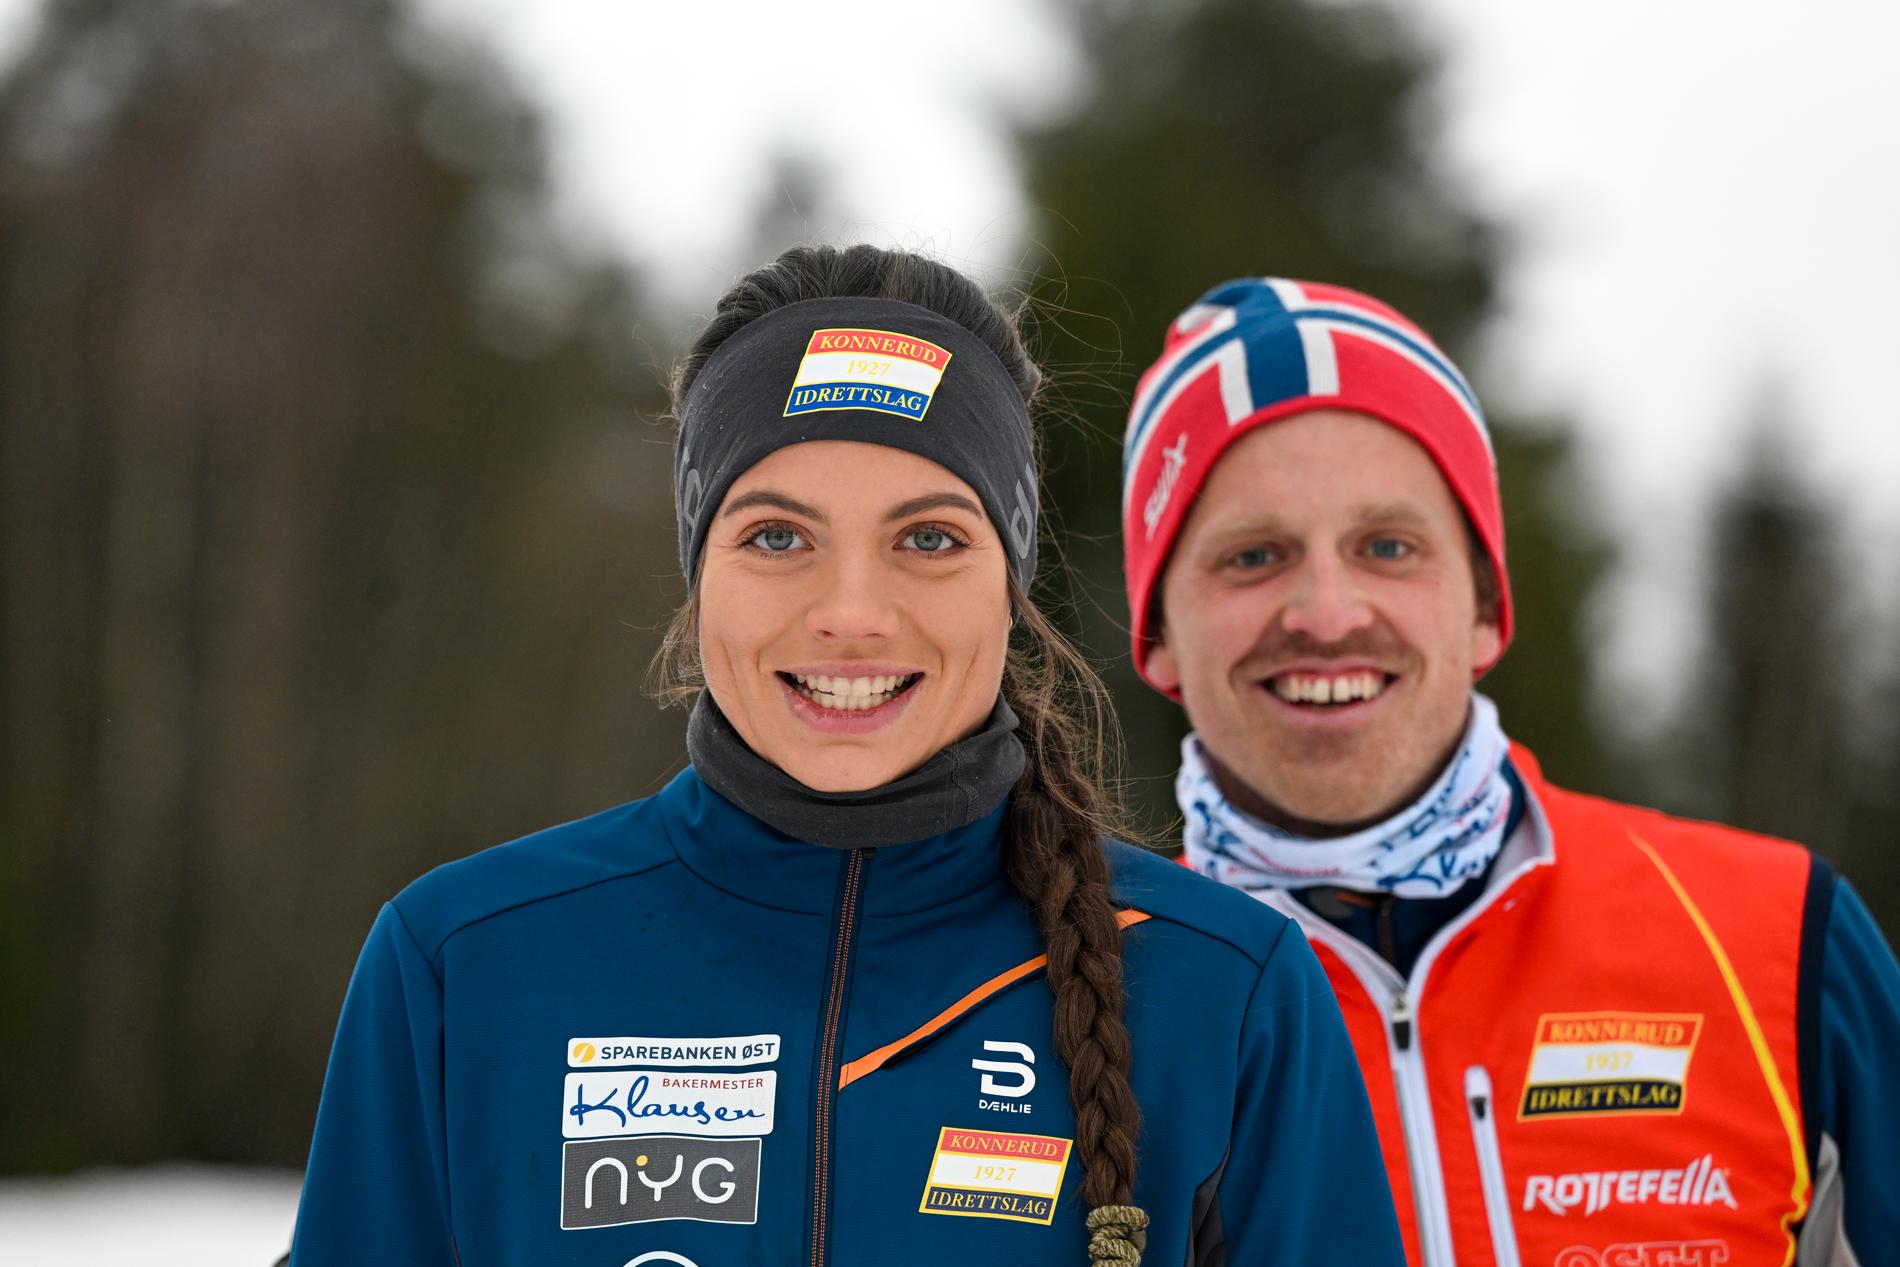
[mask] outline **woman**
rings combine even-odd
[[[1048,1263],[1149,1263],[1402,1262],[1392,1205],[1359,1077],[1329,989],[1302,937],[1274,912],[1103,835],[1105,797],[1084,772],[1101,735],[1100,685],[1028,602],[1036,549],[1036,474],[1028,407],[1039,378],[1010,320],[957,272],[916,256],[859,248],[792,250],[727,293],[678,374],[676,487],[682,566],[693,587],[664,657],[676,691],[702,679],[688,729],[690,767],[656,796],[477,855],[425,876],[383,909],[353,979],[325,1084],[292,1264],[533,1264]]]

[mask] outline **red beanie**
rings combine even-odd
[[[1123,442],[1123,540],[1135,667],[1146,677],[1155,595],[1172,546],[1201,487],[1226,448],[1255,427],[1306,411],[1328,408],[1364,413],[1400,429],[1426,449],[1475,528],[1498,578],[1500,646],[1509,641],[1512,621],[1495,456],[1477,399],[1457,368],[1418,327],[1384,303],[1342,287],[1274,278],[1236,280],[1212,289],[1171,323],[1161,358],[1142,375]]]

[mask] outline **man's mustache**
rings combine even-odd
[[[1252,676],[1269,676],[1289,665],[1345,661],[1368,663],[1393,671],[1409,666],[1416,659],[1414,650],[1388,627],[1381,625],[1355,631],[1346,637],[1335,641],[1323,641],[1303,631],[1275,630],[1251,651],[1239,667]]]

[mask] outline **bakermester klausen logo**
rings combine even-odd
[[[569,1138],[591,1138],[656,1130],[683,1131],[708,1136],[766,1135],[772,1131],[777,1076],[775,1071],[708,1073],[655,1070],[568,1074],[565,1081],[563,1135]]]
[[[778,1072],[753,1066],[774,1061],[781,1047],[778,1034],[698,1038],[613,1037],[568,1039],[561,1105],[563,1148],[560,1226],[570,1230],[674,1219],[756,1224],[763,1138],[773,1132]]]
[[[1543,1210],[1563,1217],[1576,1210],[1589,1217],[1615,1205],[1655,1204],[1673,1206],[1701,1206],[1724,1205],[1732,1209],[1739,1208],[1731,1189],[1728,1169],[1714,1165],[1712,1154],[1705,1154],[1680,1168],[1585,1172],[1559,1175],[1532,1175],[1527,1178],[1522,1207],[1525,1212]]]

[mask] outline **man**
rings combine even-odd
[[[1266,278],[1215,288],[1176,319],[1132,406],[1124,468],[1124,532],[1135,663],[1148,682],[1184,704],[1192,725],[1178,782],[1188,864],[1299,919],[1320,955],[1354,1036],[1414,1267],[1484,1264],[1591,1267],[1900,1264],[1900,1092],[1884,1068],[1900,1050],[1900,969],[1853,890],[1797,845],[1584,797],[1549,785],[1473,684],[1506,649],[1512,618],[1495,463],[1477,402],[1460,373],[1417,327],[1377,300],[1337,287]]]

